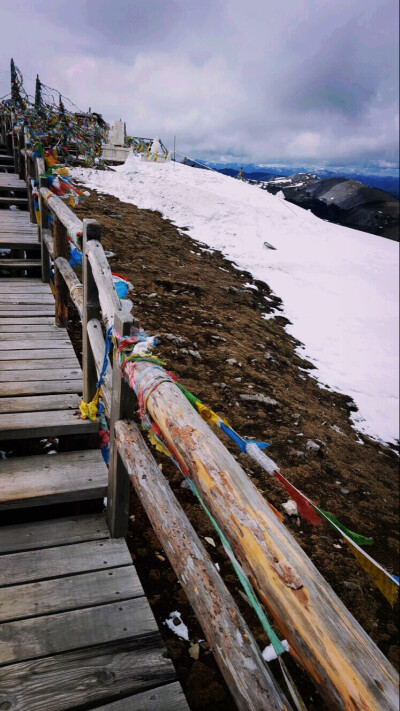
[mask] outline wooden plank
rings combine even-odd
[[[35,278],[15,277],[14,278],[10,277],[1,277],[0,279],[0,283],[4,284],[9,283],[19,283],[28,285],[37,284],[41,285],[42,283],[40,279],[39,278]]]
[[[41,260],[37,259],[19,259],[5,258],[0,260],[0,268],[11,269],[24,268],[24,269],[40,267],[41,265]]]
[[[0,338],[3,339],[7,337],[12,338],[21,338],[21,339],[30,335],[30,331],[23,330],[21,325],[12,324],[8,325],[0,325]],[[55,335],[66,338],[67,332],[65,329],[59,329],[53,325],[44,323],[46,324],[35,324],[32,330],[34,333],[41,334],[46,334],[40,337],[45,337]]]
[[[16,382],[37,381],[42,380],[49,381],[54,380],[61,381],[81,378],[82,374],[80,368],[76,367],[71,369],[64,369],[61,360],[59,363],[59,367],[56,369],[53,362],[53,369],[45,371],[44,369],[26,371],[8,370],[1,370],[1,363],[5,361],[0,361],[0,382]],[[52,354],[56,353],[56,350],[51,350]],[[59,353],[55,358],[59,359]],[[1,353],[2,357],[5,354]]]
[[[13,398],[0,398],[0,413],[27,412],[32,412],[44,410],[72,409],[76,410],[79,405],[79,398],[73,394],[60,394],[58,395],[48,395]]]
[[[4,622],[56,613],[98,605],[142,597],[144,593],[135,569],[132,565],[110,570],[99,571],[16,586],[12,586],[2,589],[0,601],[0,622]]]
[[[0,197],[0,206],[3,205],[15,204],[24,206],[28,204],[28,199],[26,198],[14,197]]]
[[[16,382],[1,382],[0,376],[0,397],[5,396],[26,396],[42,394],[73,393],[82,394],[82,378],[69,380],[43,381]]]
[[[24,279],[19,279],[14,281],[14,283],[3,283],[3,279],[0,278],[0,294],[13,292],[14,293],[20,293],[37,295],[39,293],[51,293],[49,285],[41,282],[39,283],[28,283],[25,287]]]
[[[9,340],[0,338],[0,358],[8,351],[16,352],[22,350],[27,352],[28,357],[31,350],[45,349],[49,349],[49,354],[51,357],[51,349],[66,349],[70,351],[73,350],[69,338],[57,338],[41,339],[38,337],[34,338],[32,333],[30,338],[23,340],[15,339]]]
[[[189,711],[189,707],[179,682],[175,682],[158,688],[149,690],[102,706],[97,708],[97,711]]]
[[[25,551],[37,548],[41,549],[94,540],[109,538],[110,534],[106,522],[105,515],[101,513],[87,516],[81,515],[52,520],[10,525],[1,527],[0,546],[0,554]]]
[[[38,293],[37,295],[29,294],[18,293],[0,294],[0,308],[2,308],[4,304],[19,305],[37,305],[54,306],[54,299],[51,293],[49,292],[45,294],[43,293]]]
[[[4,248],[13,249],[17,248],[20,249],[40,249],[40,245],[37,240],[37,236],[31,235],[33,236],[28,235],[24,236],[23,235],[17,236],[7,232],[0,232],[0,249],[6,249]]]
[[[98,431],[99,426],[98,422],[79,419],[74,413],[69,410],[58,410],[56,411],[43,411],[39,413],[16,413],[0,414],[0,439],[18,438],[19,439],[32,437],[55,436],[62,436],[74,434],[94,433]]]
[[[10,311],[10,316],[17,315],[21,318],[21,314],[26,314],[28,310],[34,312],[34,315],[39,316],[43,314],[46,316],[52,316],[54,309],[54,305],[52,309],[50,304],[36,304],[31,306],[27,306],[24,304],[9,304],[0,302],[0,311]]]
[[[23,318],[20,316],[0,317],[0,325],[5,326],[12,325],[19,326],[24,329],[24,326],[47,325],[54,325],[54,313],[50,316],[34,316]]]
[[[0,664],[7,664],[59,653],[100,644],[106,644],[113,641],[145,636],[158,631],[157,626],[148,601],[143,596],[135,599],[93,607],[7,623],[0,624]]]
[[[102,570],[133,564],[124,539],[106,539],[102,541],[93,541],[20,553],[6,554],[1,557],[0,586],[31,582],[97,570]]]
[[[175,680],[175,672],[171,661],[163,656],[165,649],[159,634],[152,634],[146,638],[127,640],[99,647],[85,649],[12,665],[0,669],[0,701],[8,711],[68,711],[85,708],[94,708],[100,703],[106,703],[117,698],[169,683]]]
[[[1,348],[0,350],[0,371],[31,370],[54,369],[57,362],[59,368],[64,368],[69,370],[74,369],[78,369],[80,372],[80,365],[77,357],[68,355],[64,358],[60,358],[52,359],[51,356],[52,351],[49,351],[49,359],[2,361],[1,358]]]
[[[56,341],[67,341],[71,345],[68,334],[65,329],[60,329],[51,326],[45,327],[41,327],[41,331],[35,328],[22,333],[20,328],[16,327],[15,331],[0,326],[0,342],[13,341],[15,344],[21,341],[28,340],[29,342],[40,339],[46,339],[46,342],[50,343]]]
[[[18,457],[0,461],[0,510],[5,510],[89,499],[102,498],[107,494],[108,471],[99,449],[51,455],[39,455],[32,457]],[[43,413],[37,413],[34,418],[35,422],[34,428],[40,425]],[[2,418],[8,417],[12,423],[14,414],[0,415],[0,428]],[[55,420],[59,413],[52,411],[52,415]],[[32,419],[32,414],[28,413],[27,419]],[[51,437],[51,432],[41,432]],[[78,420],[74,417],[75,422],[84,422]]]
[[[44,315],[50,316],[54,314],[54,306],[46,305],[47,304],[42,305],[38,304],[33,307],[28,307],[22,304],[6,304],[0,303],[0,311],[3,316],[18,316],[21,318],[21,314],[37,315],[35,316]],[[24,261],[22,259],[21,263]]]
[[[73,357],[75,353],[71,344],[68,346],[64,346],[61,348],[54,348],[51,352],[51,357],[54,358]],[[24,351],[10,351],[2,350],[1,355],[1,360],[26,360],[26,356]],[[29,351],[29,359],[45,359],[49,357],[49,352],[46,347],[41,349],[33,349]],[[60,378],[65,376],[60,374]]]

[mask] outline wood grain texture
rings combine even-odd
[[[57,395],[51,395],[35,396],[15,398],[0,398],[0,414],[6,413],[25,412],[35,412],[44,410],[48,411],[53,410],[63,410],[67,409],[76,410],[79,405],[79,397],[73,394],[61,394]]]
[[[116,441],[120,455],[135,489],[157,535],[193,608],[239,711],[257,711],[264,709],[279,711],[291,708],[265,663],[247,624],[190,522],[175,497],[168,483],[148,449],[135,423],[117,422],[115,426]]]
[[[32,335],[30,338],[20,339],[0,339],[0,357],[1,359],[3,352],[12,351],[16,352],[22,350],[27,352],[28,357],[31,350],[48,349],[50,353],[54,349],[67,349],[73,352],[70,340],[64,336],[55,338],[51,336],[47,339]]]
[[[64,358],[50,359],[52,358],[44,359],[5,361],[1,360],[1,347],[0,349],[0,372],[9,371],[34,371],[46,369],[51,371],[56,365],[59,370],[56,371],[59,373],[64,371],[64,369],[68,371],[78,371],[75,375],[76,378],[81,372],[79,362],[76,356],[72,356],[69,354]],[[44,377],[43,372],[40,377]]]
[[[56,411],[44,411],[36,413],[16,413],[0,414],[0,439],[12,438],[22,438],[65,435],[91,433],[97,432],[99,427],[98,422],[80,419],[70,410],[58,410]]]
[[[0,554],[16,552],[21,552],[38,548],[46,548],[103,539],[110,537],[104,514],[73,516],[51,520],[9,525],[1,527],[0,546]]]
[[[121,310],[121,306],[120,301],[115,289],[109,264],[100,241],[93,239],[87,241],[85,253],[89,261],[91,268],[93,277],[96,283],[103,318],[106,328],[113,324],[114,320],[114,314]]]
[[[189,711],[189,707],[179,682],[175,682],[161,687],[137,694],[103,706],[98,707],[98,711]]]
[[[59,362],[59,359],[76,357],[72,347],[55,348],[50,350],[42,349],[29,349],[29,359],[37,360],[42,360],[51,358],[55,360],[55,362]],[[27,359],[26,352],[22,351],[14,351],[13,353],[8,351],[2,351],[0,347],[0,362],[4,361],[25,360]],[[59,369],[59,378],[68,377],[67,372],[63,367],[61,362]],[[54,378],[54,373],[50,377]]]
[[[40,455],[32,457],[13,458],[6,460],[0,460],[0,510],[6,510],[98,498],[103,498],[107,493],[107,483],[108,475],[107,468],[102,457],[100,450],[86,450],[78,452],[71,452],[53,455]]]
[[[143,590],[133,565],[106,571],[99,571],[27,584],[3,588],[0,597],[0,622],[10,621],[41,616],[113,602],[118,602],[144,596]]]
[[[82,377],[62,380],[33,380],[16,382],[3,380],[2,376],[6,373],[0,373],[0,397],[5,396],[27,396],[41,394],[74,393],[82,394]],[[37,376],[39,371],[35,371]]]
[[[355,709],[357,705],[365,711],[397,709],[398,699],[398,676],[394,668],[343,604],[284,525],[275,515],[263,497],[234,458],[174,384],[167,382],[158,383],[160,376],[153,368],[142,377],[139,388],[152,391],[146,405],[150,414],[178,459],[189,472],[205,504],[217,521],[243,568],[252,580],[262,600],[281,628],[282,633],[289,642],[291,653],[307,669],[330,709]],[[126,372],[134,381],[147,368],[145,363],[127,365]]]
[[[70,575],[83,572],[123,566],[132,564],[131,557],[124,540],[120,539],[108,539],[104,541],[85,542],[78,544],[74,544],[34,551],[5,555],[1,557],[2,567],[0,574],[0,585],[12,585],[44,579]]]
[[[9,326],[8,330],[4,327],[0,326],[0,343],[7,341],[11,341],[15,344],[15,348],[19,348],[19,342],[29,342],[30,345],[32,341],[45,340],[49,345],[56,341],[68,342],[69,345],[71,345],[67,334],[64,329],[60,329],[50,326],[39,326],[29,331],[21,332],[21,328]],[[17,329],[14,331],[10,330],[13,328]]]
[[[19,326],[23,329],[29,326],[42,325],[54,325],[54,314],[47,316],[34,315],[30,316],[28,314],[25,318],[22,314],[18,315],[2,316],[0,318],[0,325],[4,326],[13,325]]]
[[[28,336],[29,334],[25,326],[25,332],[22,328],[22,325],[16,324],[10,324],[6,325],[2,324],[0,327],[0,339],[9,338],[17,338],[22,339]],[[32,330],[36,334],[43,334],[43,338],[57,334],[61,337],[65,337],[66,333],[64,329],[59,329],[50,323],[51,324],[43,323],[37,323]]]
[[[0,702],[7,711],[71,711],[78,708],[93,707],[99,704],[114,700],[122,695],[134,694],[175,680],[175,673],[171,661],[162,656],[165,650],[159,634],[154,634],[145,638],[114,643],[104,646],[80,650],[0,668]]]
[[[135,599],[87,608],[0,624],[0,664],[7,664],[100,644],[107,644],[113,641],[143,636],[159,631],[148,602],[143,596]]]
[[[29,259],[0,259],[0,267],[10,271],[19,270],[36,269],[41,267],[41,260]],[[9,310],[7,305],[1,304],[1,311]],[[10,305],[10,309],[18,308],[18,306],[15,307]]]
[[[47,206],[50,210],[60,221],[67,230],[69,235],[77,247],[78,235],[82,235],[83,223],[62,200],[56,196],[48,188],[40,187],[40,192]]]

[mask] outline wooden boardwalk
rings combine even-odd
[[[102,709],[106,711],[188,711],[188,707],[163,643],[155,620],[138,578],[125,539],[111,539],[104,514],[84,514],[55,519],[52,505],[97,500],[107,495],[108,472],[99,449],[0,459],[0,512],[14,510],[18,523],[0,526],[0,708],[9,711],[63,711],[75,709]],[[28,211],[0,209],[0,250],[12,250],[0,258],[0,449],[17,449],[19,440],[84,435],[91,444],[99,424],[78,418],[76,413],[82,391],[82,372],[66,330],[54,327],[54,301],[50,288],[39,279],[29,277],[29,270],[40,264],[37,228],[30,223]],[[14,173],[0,173],[0,208],[16,204],[16,194],[24,201],[24,184]],[[36,513],[34,523],[26,514],[33,506]],[[32,251],[37,253],[37,259],[27,258]]]

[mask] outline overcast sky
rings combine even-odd
[[[170,147],[176,133],[178,150],[187,155],[215,159],[225,156],[262,163],[361,164],[398,165],[398,0],[171,0],[0,0],[0,96],[8,91],[8,68],[11,55],[24,75],[34,78],[38,72],[43,82],[58,89],[86,110],[89,106],[109,120],[121,117],[126,122],[129,135],[158,136]],[[26,80],[27,89],[32,92],[32,81]]]

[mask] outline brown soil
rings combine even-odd
[[[229,421],[240,434],[272,441],[268,453],[280,466],[284,475],[326,510],[330,511],[351,529],[375,539],[369,553],[392,572],[398,573],[398,455],[364,436],[361,445],[348,417],[354,405],[346,396],[319,387],[309,372],[312,366],[294,352],[298,343],[285,330],[286,318],[279,317],[266,321],[260,317],[267,303],[278,309],[281,303],[265,284],[237,269],[218,252],[209,253],[156,212],[142,210],[111,197],[94,193],[76,210],[80,217],[96,218],[101,224],[103,246],[116,254],[110,261],[112,270],[126,275],[135,287],[131,295],[135,314],[148,333],[159,336],[158,354],[187,388]],[[192,709],[227,711],[235,708],[206,642],[201,644],[199,660],[191,659],[188,643],[178,638],[162,623],[171,612],[179,609],[193,641],[205,638],[138,500],[132,495],[131,516],[128,540],[135,564]],[[327,524],[314,529],[300,520],[285,518],[289,529],[355,617],[394,665],[398,667],[397,616],[352,556],[345,544]],[[181,488],[182,475],[161,455],[156,455],[175,493],[199,535],[215,539],[216,548],[204,542],[213,560],[219,564],[223,576],[262,647],[268,643],[247,603],[238,592],[238,582],[213,529],[188,490]],[[281,485],[258,468],[250,459],[240,454],[240,460],[252,481],[279,510],[288,497]],[[309,711],[326,708],[301,670],[288,660]],[[261,393],[278,401],[276,406],[243,401],[240,394]],[[320,450],[314,453],[305,449],[308,438],[320,443]],[[258,289],[244,289],[244,282],[252,282]],[[225,438],[224,443],[237,456],[238,452]]]

